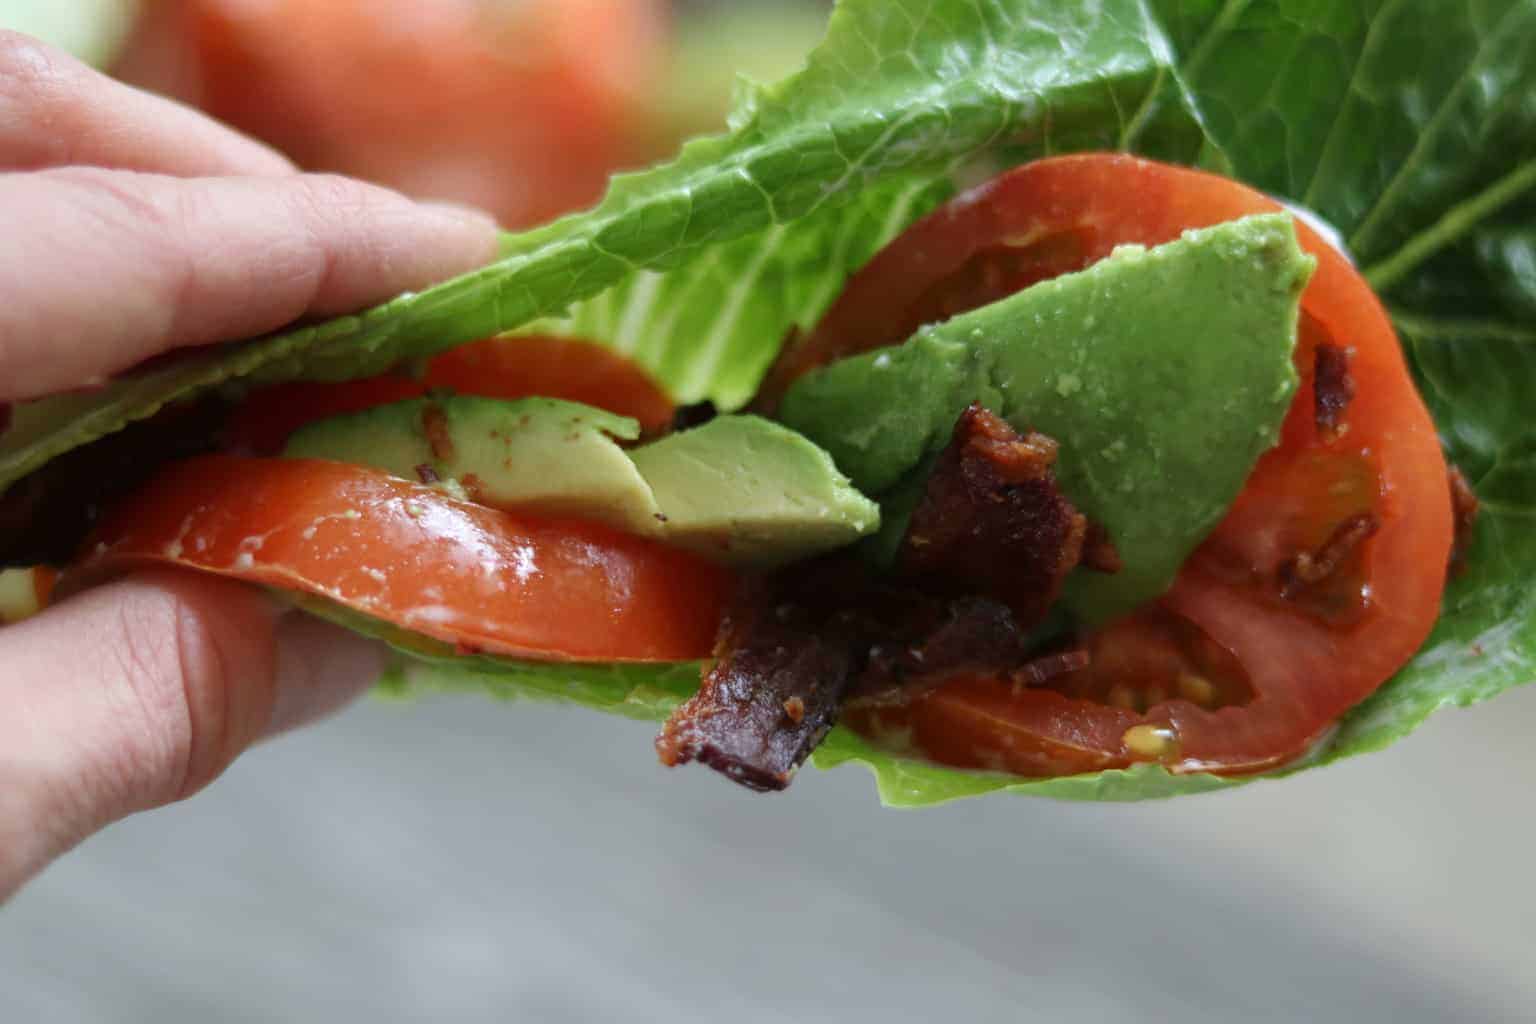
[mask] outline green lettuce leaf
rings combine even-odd
[[[709,397],[729,408],[744,400],[787,331],[814,321],[851,269],[947,192],[959,165],[995,166],[1050,152],[1112,147],[1209,166],[1314,209],[1335,224],[1391,310],[1451,455],[1468,473],[1486,505],[1466,573],[1449,588],[1443,618],[1423,653],[1360,708],[1300,768],[1377,748],[1405,734],[1439,706],[1468,704],[1530,679],[1536,654],[1536,528],[1536,427],[1523,412],[1536,387],[1536,95],[1536,0],[1100,0],[843,0],[805,69],[778,86],[747,91],[728,135],[693,143],[670,165],[619,180],[599,208],[509,240],[504,258],[485,270],[362,314],[237,346],[90,394],[25,405],[0,443],[0,488],[59,454],[191,393],[278,378],[358,376],[477,337],[520,327],[583,333],[631,353],[685,399]],[[408,640],[396,683],[472,686],[500,694],[567,700],[639,717],[659,718],[695,684],[696,667],[518,665],[422,650]],[[1068,779],[1025,781],[898,760],[837,729],[816,756],[816,764],[865,763],[888,803],[917,806],[997,790],[1076,799],[1142,799],[1244,784],[1146,767]]]
[[[1191,97],[1207,133],[1200,161],[1316,210],[1339,229],[1352,255],[1387,300],[1451,458],[1466,471],[1485,504],[1466,570],[1447,591],[1442,619],[1421,654],[1345,720],[1308,760],[1266,779],[1379,748],[1405,735],[1439,707],[1469,705],[1536,677],[1536,466],[1536,424],[1527,411],[1536,387],[1536,103],[1536,2],[1295,4],[1281,0],[1156,0],[1147,32],[1175,55],[1174,66],[1135,115],[1120,120],[1123,148],[1167,156],[1154,128]],[[1232,787],[1252,780],[1170,774],[1152,765],[1067,779],[1023,781],[985,773],[961,772],[894,757],[836,729],[812,760],[821,767],[860,762],[870,769],[885,803],[913,807],[999,790],[1069,799],[1146,799]]]
[[[98,67],[108,65],[120,50],[132,28],[140,6],[140,0],[0,0],[0,27],[29,35],[73,55],[83,61]]]
[[[977,0],[863,0],[838,7],[825,38],[802,71],[776,86],[748,91],[727,135],[692,142],[673,163],[617,179],[599,207],[508,239],[501,259],[487,268],[353,316],[202,354],[182,364],[118,382],[90,395],[43,400],[18,408],[13,428],[0,437],[0,489],[52,458],[178,400],[216,387],[292,378],[342,379],[370,375],[399,362],[564,313],[573,303],[618,285],[629,324],[646,327],[649,340],[630,349],[684,400],[708,396],[729,407],[740,403],[787,329],[831,299],[841,272],[902,225],[897,203],[917,204],[955,164],[1004,141],[1032,150],[1113,145],[1130,115],[1150,102],[1168,76],[1167,51],[1136,0],[1106,0],[1093,4],[981,2]],[[1156,122],[1159,145],[1193,154],[1202,137],[1192,117],[1178,115]],[[757,285],[775,295],[765,310]],[[662,309],[687,304],[669,320]]]

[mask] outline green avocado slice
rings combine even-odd
[[[863,492],[881,496],[886,520],[879,550],[890,551],[926,475],[926,462],[947,443],[957,415],[977,399],[1020,429],[1040,430],[1061,442],[1057,473],[1066,493],[1091,520],[1105,527],[1125,566],[1114,575],[1075,571],[1062,598],[1070,611],[1095,622],[1129,610],[1165,591],[1181,563],[1228,509],[1260,455],[1275,444],[1297,383],[1292,361],[1300,296],[1315,262],[1300,250],[1288,215],[1255,216],[1193,232],[1158,248],[1125,247],[1087,270],[1033,286],[1001,301],[921,331],[904,345],[855,356],[809,374],[787,392],[780,419],[826,449]]]
[[[598,520],[625,531],[659,539],[726,564],[762,567],[785,563],[847,545],[877,529],[880,509],[851,486],[825,451],[781,425],[753,416],[722,416],[698,427],[628,450],[618,443],[639,438],[637,422],[590,406],[548,398],[510,400],[451,396],[403,401],[317,422],[295,432],[283,453],[289,457],[329,459],[370,466],[399,477],[440,482],[447,491],[491,506]]]

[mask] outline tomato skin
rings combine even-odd
[[[903,707],[853,708],[844,721],[876,739],[897,736],[933,760],[965,768],[999,769],[1030,776],[1064,775],[1157,760],[1176,771],[1254,772],[1301,757],[1345,713],[1400,668],[1422,645],[1437,617],[1453,533],[1446,467],[1432,422],[1415,390],[1389,320],[1374,294],[1343,257],[1303,224],[1296,224],[1302,247],[1318,259],[1318,268],[1302,299],[1302,311],[1322,339],[1349,349],[1356,394],[1346,413],[1347,433],[1332,442],[1317,435],[1310,385],[1301,389],[1287,417],[1281,444],[1261,459],[1230,513],[1186,565],[1157,607],[1201,629],[1247,671],[1252,699],[1209,708],[1169,694],[1143,710],[1076,698],[1052,689],[1019,690],[987,676],[959,678]],[[916,225],[857,276],[791,368],[786,360],[786,379],[839,354],[889,343],[882,331],[899,335],[912,313],[876,296],[927,294],[947,276],[963,273],[977,252],[1011,238],[1036,246],[1044,239],[1069,237],[1071,244],[1046,247],[1045,273],[1066,252],[1080,254],[1084,266],[1123,243],[1158,245],[1186,230],[1281,207],[1248,187],[1205,173],[1118,155],[1086,154],[1040,161],[1003,176]],[[1363,547],[1362,573],[1370,588],[1370,605],[1355,622],[1331,622],[1216,572],[1212,566],[1235,552],[1252,559],[1257,571],[1274,573],[1266,520],[1317,453],[1342,454],[1369,466],[1377,491],[1368,497],[1381,528]],[[1107,625],[1088,641],[1106,648],[1138,644],[1128,623]],[[856,341],[848,328],[864,312],[870,317],[869,341]],[[935,245],[929,262],[919,246]]]
[[[455,348],[432,359],[423,381],[430,388],[443,387],[459,393],[511,399],[532,396],[543,396],[583,403],[638,420],[643,430],[654,430],[669,424],[674,412],[673,402],[657,382],[636,364],[607,346],[586,340],[547,336],[515,336],[491,339]]]
[[[381,404],[424,396],[430,389],[445,388],[461,394],[508,399],[542,396],[584,403],[639,420],[643,430],[657,429],[670,421],[674,406],[663,390],[642,369],[608,347],[584,340],[542,336],[513,336],[487,339],[455,348],[432,359],[421,378],[398,373],[346,382],[288,382],[263,388],[246,397],[223,430],[226,447],[243,454],[271,455],[280,453],[291,433],[311,422],[332,416],[362,411]]]
[[[175,463],[104,520],[67,583],[71,587],[144,565],[171,565],[312,594],[468,651],[550,660],[630,662],[693,660],[709,654],[730,574],[687,553],[587,522],[524,517],[448,498],[438,491],[366,468],[325,461],[208,456]]]

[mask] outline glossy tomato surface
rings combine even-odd
[[[325,461],[208,456],[175,463],[106,517],[74,571],[72,585],[145,565],[172,565],[306,593],[469,651],[554,660],[613,661],[674,661],[705,657],[710,649],[729,578],[724,571],[681,551],[588,522],[518,516],[447,497],[439,491],[366,468]]]
[[[667,20],[664,0],[434,0],[428,3],[363,0],[148,0],[141,23],[116,71],[130,81],[176,96],[281,149],[305,168],[336,171],[380,182],[414,195],[463,201],[491,210],[509,227],[538,222],[596,200],[613,169],[635,162],[648,142],[635,131],[661,68]]]
[[[1447,470],[1433,425],[1412,383],[1393,331],[1379,302],[1346,259],[1300,223],[1300,242],[1319,262],[1303,300],[1297,364],[1303,380],[1277,447],[1262,458],[1233,508],[1155,605],[1084,638],[1093,664],[1044,688],[1022,689],[994,677],[962,677],[901,707],[853,707],[846,721],[876,740],[901,743],[943,763],[1037,776],[1069,774],[1156,760],[1176,770],[1259,771],[1304,755],[1339,718],[1404,664],[1422,644],[1437,617],[1453,535]],[[1119,155],[1089,154],[1046,160],[1020,168],[958,198],[909,229],[856,276],[817,330],[776,368],[781,382],[842,355],[900,341],[920,324],[999,297],[1037,280],[1086,266],[1121,244],[1160,245],[1188,229],[1280,208],[1273,200],[1238,183],[1204,173]],[[1312,366],[1322,344],[1345,350],[1355,393],[1338,433],[1317,428]],[[1316,551],[1355,522],[1369,522],[1374,531],[1352,544],[1335,572],[1316,584],[1287,588],[1282,581],[1296,556]]]

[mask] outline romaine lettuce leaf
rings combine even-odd
[[[1528,412],[1536,387],[1536,104],[1536,4],[1526,0],[1478,2],[1298,4],[1281,0],[1159,0],[1150,5],[1155,31],[1175,54],[1175,70],[1140,115],[1122,120],[1124,149],[1163,156],[1147,128],[1168,115],[1156,109],[1191,96],[1208,136],[1202,162],[1316,210],[1340,229],[1354,257],[1389,305],[1451,458],[1467,472],[1485,505],[1467,570],[1448,589],[1441,621],[1420,656],[1350,715],[1309,760],[1278,775],[1379,748],[1407,734],[1438,707],[1468,705],[1535,678],[1536,674],[1536,424]],[[1155,766],[1061,780],[1025,781],[945,769],[894,758],[837,729],[813,759],[823,767],[854,761],[871,768],[885,802],[909,807],[997,790],[1075,799],[1141,799],[1229,787],[1249,781],[1170,775]]]
[[[1136,0],[1105,0],[1092,4],[966,0],[860,0],[841,5],[805,69],[778,85],[747,92],[727,135],[692,142],[673,163],[618,179],[598,208],[507,239],[502,259],[480,271],[360,314],[207,353],[167,369],[118,382],[90,395],[44,400],[18,408],[13,428],[0,437],[0,489],[61,453],[180,399],[220,385],[300,377],[331,379],[366,376],[396,363],[562,313],[579,300],[621,284],[631,324],[672,303],[676,318],[644,323],[654,341],[634,351],[686,400],[709,395],[725,406],[740,404],[792,316],[813,316],[836,288],[839,250],[845,263],[865,256],[880,234],[900,229],[889,218],[895,201],[914,202],[957,163],[1006,140],[1038,153],[1058,146],[1112,146],[1130,117],[1152,99],[1168,76],[1167,49]],[[1191,115],[1156,118],[1155,137],[1169,152],[1195,153],[1202,137]],[[767,312],[747,281],[777,291]],[[665,285],[642,274],[666,271]],[[862,196],[862,211],[843,209]]]
[[[1342,723],[1309,765],[1373,749],[1404,735],[1437,707],[1480,700],[1532,677],[1536,633],[1536,431],[1525,410],[1536,389],[1536,96],[1536,0],[1099,0],[843,0],[806,70],[777,86],[748,92],[728,135],[691,144],[673,164],[620,180],[599,208],[510,240],[503,260],[482,271],[358,316],[253,342],[89,395],[33,403],[0,441],[0,488],[54,456],[177,398],[223,384],[296,376],[353,377],[495,331],[559,324],[630,351],[686,399],[710,397],[730,408],[744,399],[786,331],[815,320],[851,268],[943,195],[959,163],[996,164],[1049,152],[1112,147],[1208,165],[1317,210],[1336,225],[1392,311],[1452,457],[1467,470],[1486,505],[1467,573],[1449,588],[1443,619],[1422,654]],[[915,806],[998,789],[1067,798],[1140,799],[1240,785],[1244,782],[1144,768],[1068,779],[1027,782],[900,761],[837,730],[815,758],[822,766],[856,760],[873,769],[886,802]],[[691,666],[574,668],[412,657],[394,679],[551,697],[657,719],[694,684]]]

